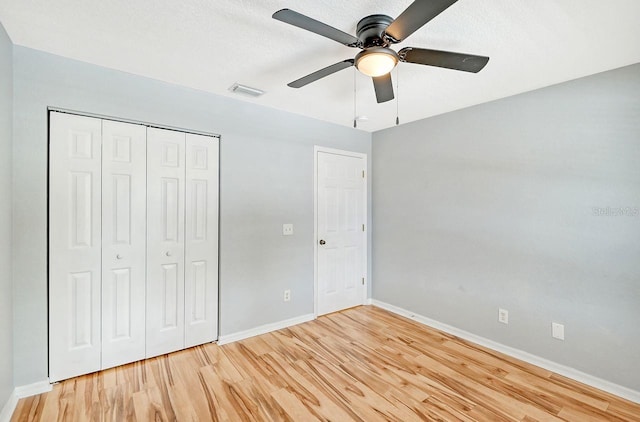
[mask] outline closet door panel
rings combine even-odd
[[[144,126],[104,120],[102,124],[103,143],[102,148],[102,349],[102,369],[144,359],[145,355],[146,224],[146,130]]]
[[[217,340],[218,318],[218,214],[219,142],[218,138],[190,134],[186,134],[186,215],[185,250],[185,348]]]
[[[50,114],[49,227],[49,377],[52,382],[99,370],[101,357],[100,315],[101,251],[101,121],[97,119],[54,112]]]
[[[185,133],[153,128],[148,128],[147,133],[147,307],[146,352],[147,357],[156,356],[184,348],[184,277],[185,181]]]

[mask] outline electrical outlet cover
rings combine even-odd
[[[504,324],[508,324],[508,310],[507,310],[500,308],[499,309],[498,321]]]

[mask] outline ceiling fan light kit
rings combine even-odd
[[[312,73],[288,84],[291,88],[299,88],[344,69],[355,65],[360,72],[372,78],[378,104],[394,99],[393,86],[390,73],[399,62],[404,62],[439,67],[468,72],[476,73],[483,69],[489,60],[489,57],[453,52],[406,47],[397,52],[389,47],[402,41],[459,0],[416,0],[395,19],[386,15],[378,14],[366,16],[357,23],[357,37],[349,34],[290,9],[282,9],[273,14],[273,18],[333,40],[349,47],[363,49],[352,59],[347,59]]]
[[[392,49],[384,47],[373,47],[364,50],[358,53],[355,58],[355,67],[362,73],[371,77],[377,77],[389,73],[397,65],[399,58],[397,53]]]

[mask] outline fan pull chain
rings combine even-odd
[[[400,66],[396,67],[396,126],[399,125],[399,75],[399,67]]]
[[[354,75],[353,81],[354,91],[354,99],[353,118],[353,127],[357,129],[357,118],[356,99],[356,69],[354,66],[354,71],[353,75]]]

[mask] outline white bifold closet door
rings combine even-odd
[[[49,379],[57,381],[216,340],[218,315],[218,183],[219,142],[217,138],[56,112],[50,112],[49,220]]]
[[[50,162],[49,255],[49,346],[50,381],[56,381],[99,370],[101,366],[101,222],[101,120],[58,113],[50,113]]]
[[[186,134],[186,174],[185,259],[185,348],[216,340],[218,336],[218,221],[219,200],[218,196],[219,176],[219,150],[218,139],[194,134]]]
[[[146,200],[146,127],[61,113],[51,113],[50,180],[49,322],[50,326],[50,380],[56,381],[145,358]]]
[[[147,302],[146,356],[151,357],[215,340],[217,336],[218,266],[218,141],[214,138],[149,127],[147,135]]]
[[[102,125],[102,363],[101,370],[145,358],[145,295],[146,271],[146,126],[103,120]]]
[[[146,354],[149,357],[182,349],[184,344],[184,277],[185,177],[185,133],[153,128],[148,128],[147,163],[148,168],[147,189],[147,287],[147,307]]]

